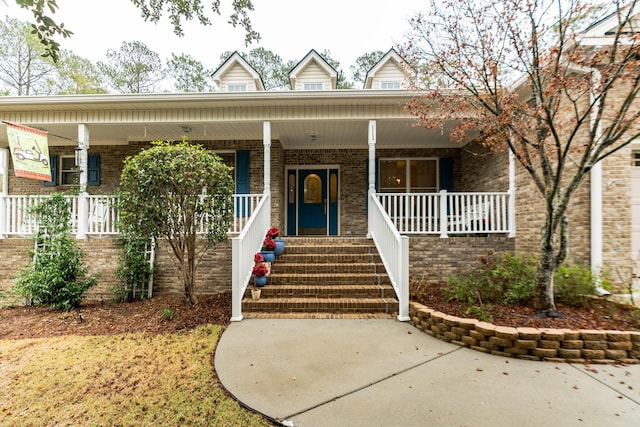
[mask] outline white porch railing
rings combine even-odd
[[[251,278],[251,270],[254,264],[254,255],[260,250],[266,230],[270,229],[271,219],[271,199],[269,193],[265,193],[262,198],[257,207],[253,212],[239,236],[232,239],[232,321],[241,321],[243,317],[242,314],[242,299]]]
[[[49,196],[45,195],[7,195],[0,197],[0,238],[10,236],[29,236],[36,232],[35,218],[28,214],[29,209]],[[87,209],[86,222],[83,228],[87,235],[100,236],[114,235],[119,233],[118,225],[119,213],[117,209],[115,197],[106,195],[87,195],[86,200]],[[261,194],[233,194],[234,206],[234,219],[229,231],[230,235],[240,233],[247,223],[252,214],[256,210],[262,196]],[[82,196],[64,196],[71,204],[71,230],[72,234],[78,234],[79,224],[83,219],[79,217],[79,202]]]
[[[506,192],[500,193],[449,193],[444,190],[438,193],[378,193],[377,197],[390,220],[398,231],[403,234],[438,234],[442,237],[446,237],[450,234],[472,234],[509,233],[512,228],[509,219],[508,205],[510,194]]]
[[[390,219],[375,193],[371,192],[368,198],[368,212],[369,232],[375,243],[399,301],[399,310],[398,319],[401,321],[409,321],[409,238],[400,234]]]

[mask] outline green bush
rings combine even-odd
[[[494,303],[512,305],[525,302],[533,296],[535,285],[536,257],[530,255],[520,254],[488,252],[488,255],[478,258],[482,266],[465,275],[449,277],[444,288],[447,298],[470,304],[481,304]]]
[[[554,295],[556,303],[575,307],[579,307],[584,305],[590,296],[595,294],[595,285],[592,274],[589,268],[574,266],[561,265],[556,272],[554,276]]]
[[[37,204],[29,213],[35,216],[38,225],[38,229],[35,239],[36,250],[32,253],[33,262],[20,275],[14,288],[17,293],[27,298],[33,303],[52,306],[58,309],[67,311],[80,305],[84,292],[96,284],[96,278],[87,277],[88,267],[82,263],[83,253],[69,236],[70,226],[70,209],[68,203],[60,193],[54,195]]]

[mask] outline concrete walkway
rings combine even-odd
[[[543,426],[640,426],[640,366],[558,364],[526,361],[489,355],[439,341],[404,323],[392,320],[247,319],[231,324],[221,337],[215,356],[215,370],[224,387],[244,405],[286,425],[299,426]]]

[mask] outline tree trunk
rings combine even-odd
[[[534,304],[534,308],[542,314],[546,316],[557,317],[559,314],[555,305],[553,277],[557,267],[554,253],[554,249],[552,245],[544,245],[541,250],[541,254],[536,275],[536,288]]]

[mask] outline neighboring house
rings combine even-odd
[[[6,147],[0,153],[3,188],[0,203],[0,253],[6,265],[0,280],[0,290],[10,286],[9,265],[15,272],[24,265],[15,247],[29,247],[20,237],[32,230],[20,212],[28,195],[44,195],[65,190],[76,180],[75,159],[79,153],[88,155],[86,178],[90,195],[78,198],[75,229],[82,245],[102,269],[103,279],[113,278],[116,248],[111,239],[95,238],[118,234],[113,221],[118,213],[109,208],[107,196],[116,190],[124,159],[138,152],[154,140],[179,140],[184,136],[218,153],[234,170],[236,201],[236,221],[230,235],[237,238],[216,251],[199,270],[200,291],[205,293],[231,289],[239,293],[248,279],[249,257],[231,259],[240,246],[253,254],[263,233],[245,233],[249,214],[254,215],[253,227],[279,226],[285,236],[374,237],[400,292],[408,281],[403,264],[415,280],[442,280],[451,274],[472,268],[476,258],[488,251],[522,250],[537,252],[540,218],[535,206],[537,196],[524,172],[518,169],[508,153],[488,152],[478,140],[461,145],[449,141],[447,128],[432,130],[417,127],[403,106],[416,94],[407,91],[408,77],[399,55],[391,49],[368,73],[362,90],[336,90],[337,73],[314,49],[290,72],[291,91],[265,91],[259,74],[236,52],[212,74],[219,91],[215,93],[0,97],[0,119],[46,130],[49,136],[53,182],[49,184],[15,177]],[[590,201],[588,184],[572,206],[571,259],[588,266],[592,257],[605,265],[628,265],[638,256],[640,147],[631,147],[603,164],[603,179],[591,183],[602,188],[602,200]],[[180,292],[172,281],[177,272],[162,250],[155,285],[156,293]],[[590,203],[602,212],[601,232],[604,237],[601,253],[594,258],[588,211]],[[610,221],[609,209],[616,209],[618,219]],[[0,145],[7,147],[6,134],[0,133]],[[107,296],[108,288],[91,291]],[[400,318],[408,317],[401,306]]]

